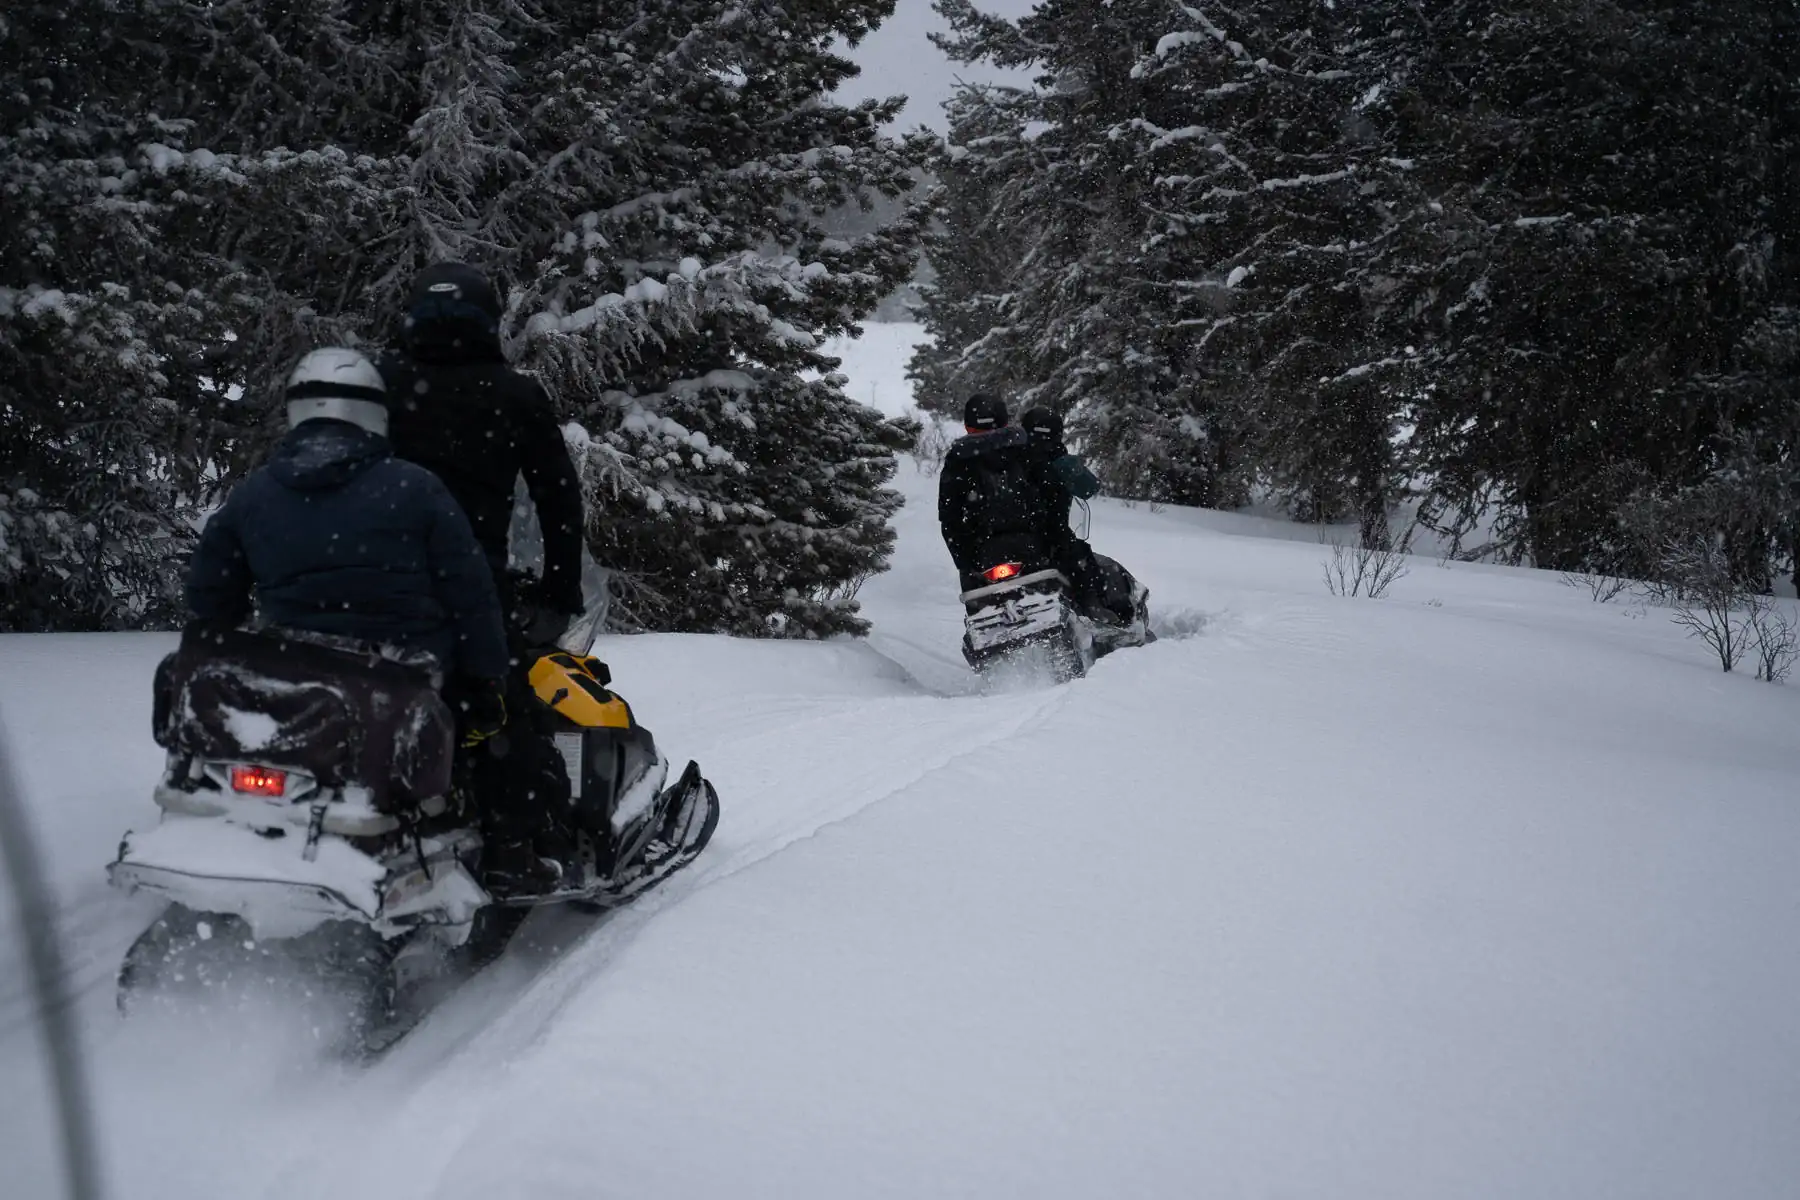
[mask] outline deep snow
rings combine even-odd
[[[115,1195],[132,1197],[873,1196],[1792,1197],[1800,1171],[1800,823],[1796,689],[1720,674],[1660,611],[1591,601],[1548,574],[1419,559],[1384,601],[1331,598],[1310,533],[1233,515],[1095,505],[1093,540],[1147,581],[1163,641],[1104,660],[1080,683],[980,692],[959,659],[954,577],[933,526],[934,481],[907,464],[895,568],[862,589],[876,632],[865,642],[782,644],[665,635],[602,642],[618,683],[676,763],[698,756],[725,805],[714,846],[668,888],[608,922],[547,913],[513,952],[367,1073],[323,1065],[289,1025],[203,1029],[114,1019],[108,975],[147,910],[105,889],[101,870],[126,826],[149,819],[148,675],[167,638],[123,636],[0,639],[0,715],[25,772],[76,967]],[[47,1194],[34,1054],[9,931],[0,947],[0,1157],[19,1195]],[[885,407],[903,385],[884,346],[845,369]]]
[[[911,322],[870,322],[865,324],[860,338],[829,338],[821,348],[824,353],[844,360],[840,371],[847,377],[846,392],[852,398],[891,416],[905,415],[913,409],[913,391],[904,371],[916,345],[923,336],[922,326]]]

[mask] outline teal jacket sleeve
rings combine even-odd
[[[1054,478],[1074,497],[1085,500],[1094,497],[1099,491],[1099,481],[1079,458],[1071,454],[1063,454],[1049,465]]]

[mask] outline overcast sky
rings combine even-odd
[[[941,131],[945,128],[941,107],[957,80],[992,81],[1002,78],[1001,72],[952,62],[927,39],[929,33],[948,29],[932,8],[930,0],[898,0],[894,16],[850,54],[862,68],[862,75],[847,82],[836,94],[840,100],[853,103],[866,98],[905,94],[909,101],[895,124],[903,131],[924,124]],[[1034,0],[976,0],[977,8],[997,16],[1018,17],[1030,11]]]

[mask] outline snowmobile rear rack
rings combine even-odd
[[[960,593],[959,599],[965,603],[1003,592],[1014,590],[1022,586],[1041,583],[1057,582],[1065,587],[1069,586],[1069,580],[1058,570],[1053,567],[1042,570],[1009,578],[1003,581]]]

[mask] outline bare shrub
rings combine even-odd
[[[874,576],[875,572],[863,572],[834,584],[817,588],[812,593],[820,602],[840,604],[855,600],[864,584]]]
[[[1643,600],[1673,608],[1705,606],[1729,599],[1731,607],[1739,607],[1745,596],[1741,583],[1733,578],[1723,547],[1716,538],[1698,534],[1667,538],[1657,552],[1650,577],[1637,583],[1636,592]]]
[[[940,472],[953,438],[947,426],[933,415],[920,413],[921,428],[913,449],[913,454],[919,471],[928,476],[934,476]]]
[[[1634,591],[1636,596],[1645,603],[1672,608],[1686,604],[1690,598],[1684,586],[1676,581],[1664,578],[1653,578],[1637,581]]]
[[[1800,618],[1768,596],[1752,593],[1732,570],[1721,538],[1698,534],[1666,542],[1657,563],[1657,579],[1639,585],[1645,597],[1669,605],[1674,620],[1711,650],[1726,673],[1750,656],[1756,665],[1756,679],[1772,682],[1784,681],[1800,656]]]
[[[1753,603],[1734,576],[1718,538],[1693,537],[1671,541],[1663,548],[1654,592],[1674,609],[1673,620],[1712,650],[1726,673],[1733,670],[1753,644],[1754,634],[1748,611]]]
[[[1397,549],[1380,545],[1352,544],[1327,538],[1331,551],[1330,558],[1323,564],[1325,580],[1332,596],[1383,598],[1392,584],[1410,572],[1407,552],[1411,539],[1410,531]]]
[[[1747,615],[1710,599],[1678,602],[1674,609],[1674,621],[1686,629],[1691,636],[1698,637],[1717,657],[1724,672],[1732,671],[1750,648],[1754,636]]]
[[[1756,678],[1768,682],[1783,682],[1800,654],[1800,623],[1791,612],[1768,597],[1752,597],[1748,610],[1748,621],[1755,646],[1757,666]]]
[[[1564,572],[1561,579],[1567,586],[1587,589],[1595,602],[1605,604],[1632,589],[1634,581],[1629,578],[1603,573]]]

